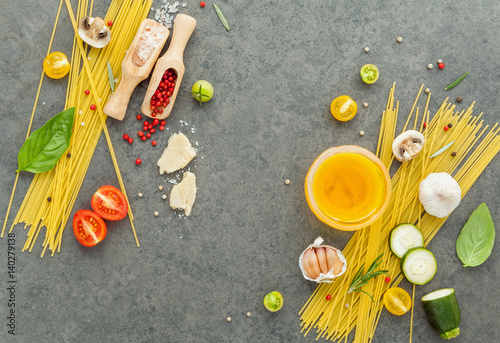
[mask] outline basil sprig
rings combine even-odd
[[[18,168],[15,172],[23,171],[27,171],[35,173],[41,173],[52,169],[60,158],[68,148],[72,132],[75,111],[75,107],[66,110],[58,114],[49,120],[40,128],[32,133],[20,149],[18,156]]]
[[[473,267],[482,264],[491,254],[495,239],[495,227],[489,210],[486,204],[482,203],[472,214],[463,228],[456,242],[456,250],[458,258],[461,260],[465,267]]]

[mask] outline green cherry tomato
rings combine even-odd
[[[360,71],[360,75],[363,81],[364,82],[368,84],[372,84],[376,82],[377,81],[379,77],[379,73],[378,69],[375,65],[371,64],[367,64],[362,67]]]
[[[193,86],[191,91],[192,93],[192,97],[196,99],[200,104],[201,106],[201,103],[209,101],[212,97],[214,92],[213,87],[208,81],[202,80],[196,81]]]
[[[278,292],[277,291],[273,291],[273,292],[268,293],[264,298],[263,302],[266,309],[271,312],[275,312],[280,310],[282,308],[283,304],[283,296]]]

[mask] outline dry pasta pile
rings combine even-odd
[[[407,130],[413,118],[413,129],[421,130],[426,139],[425,147],[416,158],[401,165],[391,180],[392,192],[390,203],[385,213],[378,221],[367,228],[357,231],[343,250],[348,263],[348,268],[345,274],[334,283],[323,283],[318,286],[299,313],[301,321],[302,331],[306,336],[313,328],[317,333],[317,339],[322,338],[334,341],[348,340],[349,333],[356,328],[353,342],[367,342],[372,341],[382,308],[382,296],[387,289],[398,285],[403,278],[400,272],[400,259],[390,252],[388,238],[391,228],[400,223],[413,223],[419,227],[424,235],[426,246],[432,239],[447,219],[430,216],[424,212],[418,197],[418,185],[428,174],[436,172],[446,172],[452,175],[461,187],[463,197],[500,149],[500,139],[498,123],[491,128],[483,124],[480,116],[472,116],[473,103],[467,110],[455,113],[455,106],[445,100],[430,122],[428,107],[431,94],[429,94],[423,111],[419,119],[419,109],[416,105],[422,90],[422,85],[402,131]],[[386,109],[383,113],[377,150],[377,154],[389,170],[393,160],[392,147],[398,115],[399,102],[394,108],[395,84],[391,89]],[[376,257],[383,253],[384,262],[378,269],[387,269],[393,278],[390,284],[385,282],[383,277],[374,278],[362,289],[373,296],[375,303],[366,295],[360,292],[347,293],[353,276],[363,263],[368,267]],[[447,151],[431,159],[431,155],[451,141],[456,141]],[[445,132],[442,128],[449,123],[453,124],[453,129]],[[325,301],[325,296],[332,295],[331,301]],[[450,151],[456,151],[456,157],[451,156]]]
[[[68,0],[64,0],[66,4],[75,33],[68,84],[64,109],[76,107],[74,126],[69,148],[53,169],[47,172],[35,175],[15,218],[9,233],[17,223],[25,223],[25,229],[28,228],[27,239],[23,249],[31,251],[42,228],[46,227],[42,257],[48,247],[52,255],[60,249],[62,235],[88,168],[101,133],[104,131],[121,190],[127,197],[106,124],[106,116],[102,111],[105,102],[111,95],[107,65],[108,60],[116,78],[121,79],[121,63],[141,23],[147,16],[153,0],[113,0],[104,19],[113,21],[111,42],[103,49],[92,48],[88,52],[77,33],[77,21],[92,12],[92,4],[85,0],[79,0],[76,18]],[[17,176],[2,232],[3,236],[18,179]],[[48,53],[52,44],[63,1],[61,0],[49,47]],[[139,245],[133,222],[133,216],[129,205],[128,213],[137,245]],[[42,74],[31,120],[33,120],[43,78]],[[89,109],[91,104],[95,104],[97,109],[93,111]],[[84,94],[86,89],[90,89],[90,95]],[[51,202],[46,201],[50,196]]]

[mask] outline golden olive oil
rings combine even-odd
[[[332,156],[325,160],[319,167],[315,174],[313,181],[313,194],[317,204],[321,211],[332,218],[341,222],[355,222],[360,221],[368,217],[380,207],[384,197],[384,180],[382,175],[376,164],[365,157],[354,153],[341,153]]]

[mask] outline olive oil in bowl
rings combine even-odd
[[[389,202],[391,190],[389,173],[381,161],[371,152],[363,148],[355,146],[341,146],[328,149],[319,156],[312,165],[306,177],[305,188],[306,198],[311,209],[318,218],[325,223],[335,228],[348,231],[357,230],[370,225],[383,214]]]
[[[353,153],[341,153],[332,156],[327,159],[321,164],[316,172],[313,182],[313,191],[314,197],[321,211],[332,218],[339,221],[348,223],[361,221],[375,212],[381,205],[384,195],[384,188],[383,179],[381,173],[375,164],[366,157]]]

